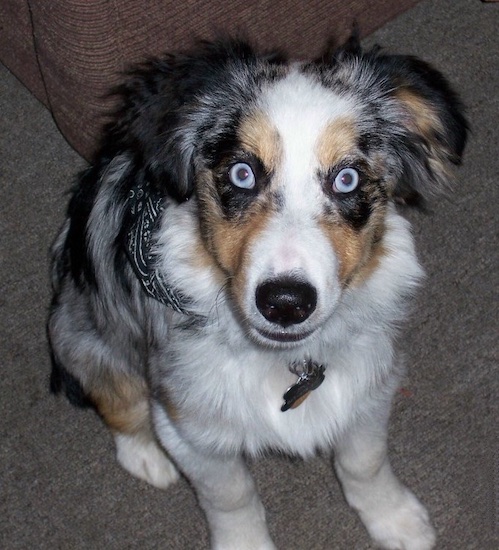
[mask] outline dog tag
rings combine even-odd
[[[325,367],[309,360],[306,360],[301,363],[291,365],[290,370],[299,376],[297,382],[288,388],[283,396],[284,402],[281,408],[282,412],[298,407],[309,395],[312,391],[316,389],[321,385],[325,378]]]

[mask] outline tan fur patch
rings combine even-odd
[[[201,229],[206,245],[200,244],[201,250],[200,262],[207,266],[214,260],[223,271],[226,276],[233,277],[240,271],[249,242],[259,234],[266,224],[272,210],[265,199],[256,201],[244,213],[242,218],[231,220],[225,218],[215,195],[213,178],[209,171],[205,171],[201,176],[198,192],[201,204],[200,209],[202,218],[201,223]]]
[[[271,171],[276,169],[282,156],[282,146],[277,129],[273,126],[269,118],[262,111],[258,111],[243,119],[238,132],[238,136],[243,149],[256,155],[263,163],[267,170]]]
[[[213,256],[209,253],[200,237],[192,246],[193,253],[191,257],[191,265],[196,269],[209,269],[218,282],[221,288],[223,286],[226,280],[226,276]]]
[[[358,267],[356,272],[350,282],[350,286],[356,286],[367,280],[378,267],[382,259],[386,252],[385,248],[381,242],[373,245],[364,264]]]
[[[364,255],[365,242],[362,233],[356,231],[345,224],[330,223],[324,222],[322,225],[331,242],[339,260],[339,278],[342,285],[347,285]]]
[[[369,277],[372,272],[377,268],[384,253],[381,236],[382,232],[382,228],[375,225],[368,226],[361,231],[356,231],[344,223],[322,222],[322,226],[329,238],[337,255],[339,262],[339,278],[342,286],[356,286]]]
[[[198,184],[198,196],[200,201],[201,229],[204,243],[200,255],[200,261],[206,266],[213,262],[221,271],[221,287],[230,280],[230,287],[237,303],[242,303],[246,272],[245,262],[250,244],[255,241],[266,226],[269,218],[273,213],[270,196],[258,199],[237,219],[225,219],[221,207],[216,197],[214,186],[213,176],[209,171],[205,171],[200,177]]]
[[[430,147],[428,161],[433,172],[439,175],[443,180],[447,180],[452,174],[451,166],[447,162],[447,155],[452,154],[436,138],[436,134],[444,132],[440,118],[434,108],[418,95],[410,90],[403,87],[397,90],[396,95],[397,99],[402,103],[408,116],[404,122],[409,129],[424,138]]]
[[[406,123],[411,130],[419,134],[428,140],[433,142],[435,131],[442,131],[441,123],[437,114],[431,106],[423,98],[406,88],[403,87],[397,90],[395,94],[397,98],[404,106],[409,116]]]
[[[98,411],[108,426],[113,430],[123,433],[133,434],[149,429],[149,412],[148,391],[145,381],[137,376],[118,374],[113,375],[109,374],[98,381],[98,387],[90,391],[90,396]]]
[[[271,210],[264,208],[258,208],[259,204],[255,204],[252,212],[248,212],[245,220],[232,222],[221,219],[212,224],[213,238],[213,244],[218,258],[221,265],[226,272],[231,275],[235,275],[240,272],[243,268],[245,257],[249,244],[256,239],[258,235],[262,232],[267,223],[268,219],[271,214]]]
[[[316,147],[317,153],[317,157],[322,168],[327,169],[338,164],[350,155],[356,150],[358,137],[354,119],[347,117],[341,117],[329,123],[318,139]]]

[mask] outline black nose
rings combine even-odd
[[[259,285],[256,290],[256,305],[261,314],[270,322],[286,327],[294,324],[298,324],[306,320],[316,308],[317,300],[317,293],[314,287],[308,283],[293,278],[287,277],[267,281]]]

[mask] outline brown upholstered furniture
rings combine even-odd
[[[241,33],[264,48],[279,47],[298,57],[316,54],[330,35],[343,40],[356,20],[364,36],[394,16],[415,4],[417,0],[237,0],[232,1],[212,0],[201,1],[189,0],[0,0],[0,60],[50,109],[59,128],[74,148],[87,158],[91,156],[105,113],[110,107],[110,99],[104,97],[107,91],[121,79],[120,74],[130,63],[155,54],[187,47],[195,37],[210,38],[218,32]]]

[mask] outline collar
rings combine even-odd
[[[126,202],[129,223],[125,238],[125,248],[128,259],[144,291],[156,300],[178,312],[189,315],[187,308],[187,299],[170,286],[157,266],[157,256],[154,251],[155,235],[160,226],[161,216],[165,208],[164,197],[147,181],[138,183],[130,189]]]

